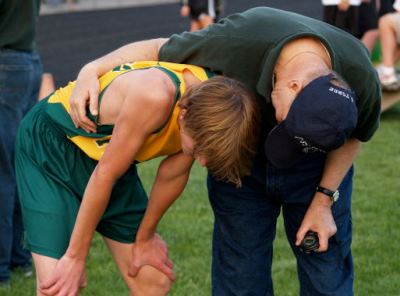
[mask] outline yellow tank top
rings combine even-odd
[[[136,161],[141,162],[155,158],[159,156],[164,156],[174,154],[181,150],[180,136],[178,122],[179,107],[177,103],[184,93],[186,89],[183,72],[188,69],[195,77],[202,81],[208,80],[213,74],[200,67],[191,65],[152,61],[141,61],[122,65],[106,73],[99,78],[100,86],[100,96],[111,82],[118,76],[133,70],[155,67],[163,71],[169,75],[175,84],[177,89],[175,104],[171,112],[171,116],[165,125],[160,129],[149,136],[135,158]],[[56,91],[48,98],[47,113],[58,126],[65,132],[67,137],[84,152],[91,158],[98,160],[102,157],[111,137],[113,125],[98,125],[97,133],[88,133],[81,129],[75,128],[69,114],[70,108],[69,99],[76,82],[70,82],[67,86]]]

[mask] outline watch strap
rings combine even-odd
[[[338,190],[334,191],[321,186],[317,186],[316,191],[324,194],[330,198],[332,202],[334,202],[338,200],[339,194]]]

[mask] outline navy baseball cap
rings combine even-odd
[[[264,146],[266,155],[269,161],[275,166],[279,168],[285,168],[289,167],[308,153],[325,153],[338,148],[344,144],[357,125],[358,113],[356,105],[356,96],[354,91],[337,86],[331,82],[337,77],[333,74],[319,77],[311,81],[298,95],[293,102],[287,115],[286,119],[273,128],[268,135]]]

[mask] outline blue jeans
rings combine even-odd
[[[231,185],[216,181],[209,175],[208,182],[210,201],[215,215],[212,257],[212,294],[216,296],[241,295],[274,295],[271,274],[272,258],[277,219],[282,210],[287,238],[297,261],[298,276],[300,283],[300,295],[338,295],[342,296],[353,295],[353,265],[350,247],[352,234],[351,229],[351,197],[353,168],[349,171],[340,186],[340,199],[333,205],[332,209],[338,232],[329,240],[329,248],[327,252],[305,254],[294,245],[296,234],[321,178],[326,156],[319,154],[314,154],[308,156],[290,169],[280,170],[269,165],[265,166],[266,161],[259,155],[251,176],[244,179],[242,188],[237,189]]]
[[[0,49],[0,281],[7,281],[10,277],[10,270],[20,266],[22,267],[31,265],[30,253],[22,246],[23,229],[21,216],[21,212],[17,195],[14,162],[14,144],[19,123],[28,110],[34,105],[37,100],[41,79],[42,67],[38,54],[31,52],[25,52],[6,49]]]

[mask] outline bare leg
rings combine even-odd
[[[32,253],[32,257],[34,262],[36,274],[36,290],[37,296],[46,296],[40,292],[39,289],[40,284],[47,280],[52,274],[55,268],[57,263],[60,260],[49,257],[43,255],[35,254],[37,253]],[[82,284],[80,288],[84,288],[86,285],[86,279],[85,279]]]
[[[121,274],[129,289],[131,295],[138,296],[150,296],[167,295],[171,286],[171,282],[167,276],[151,266],[146,266],[142,267],[134,278],[128,275],[128,271],[132,255],[131,250],[133,244],[122,243],[103,237],[119,269]]]
[[[57,259],[52,258],[37,254],[33,253],[32,252],[32,257],[34,262],[36,274],[36,290],[37,296],[44,296],[44,294],[40,293],[39,288],[40,283],[44,282],[52,273],[53,272],[58,261]]]
[[[369,30],[363,35],[362,39],[361,39],[364,45],[366,46],[371,54],[375,46],[376,42],[379,37],[379,30],[377,29],[372,29],[374,30]]]
[[[43,73],[42,78],[42,80],[39,92],[38,99],[40,100],[44,98],[54,91],[55,90],[55,86],[54,79],[51,73]]]
[[[381,39],[382,57],[383,61],[383,65],[387,67],[394,67],[395,63],[395,56],[397,47],[396,36],[390,16],[391,16],[390,14],[382,16],[379,21],[379,34]]]

